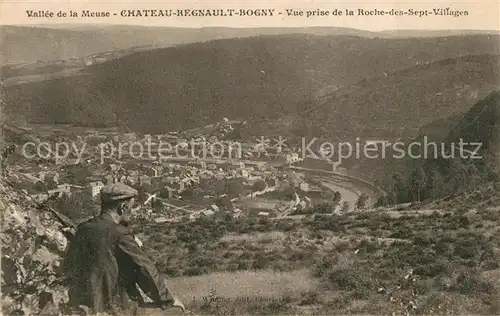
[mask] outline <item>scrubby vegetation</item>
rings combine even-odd
[[[298,221],[223,217],[212,219],[204,218],[171,226],[159,225],[136,225],[135,229],[146,240],[146,244],[162,271],[173,277],[181,278],[219,273],[230,275],[234,273],[249,273],[254,270],[287,273],[307,269],[319,285],[311,292],[291,295],[277,291],[274,297],[285,297],[274,309],[266,305],[269,313],[294,313],[308,306],[317,312],[331,314],[391,314],[442,314],[499,313],[499,290],[498,283],[500,243],[500,234],[497,228],[500,223],[500,186],[495,184],[434,205],[435,211],[405,209],[357,213],[346,213],[341,215],[308,217]],[[234,311],[235,306],[218,302],[219,310]],[[195,304],[194,309],[207,313],[215,311]],[[250,313],[249,305],[244,303],[238,310]],[[489,202],[477,208],[479,198]],[[179,293],[188,297],[190,293]],[[445,206],[444,210],[436,207]]]
[[[485,182],[498,181],[498,175],[500,163],[498,144],[500,137],[500,92],[494,91],[485,98],[476,103],[471,109],[457,120],[452,128],[435,149],[432,144],[427,150],[427,159],[407,159],[401,162],[395,163],[391,161],[387,162],[386,170],[391,170],[395,167],[400,170],[380,179],[386,179],[379,184],[389,194],[378,201],[378,205],[417,202],[442,198],[476,188]],[[415,140],[424,143],[425,130],[422,135]],[[464,154],[461,149],[475,152],[465,152],[467,158],[459,157]],[[459,147],[460,141],[470,146],[464,145],[462,149]],[[482,144],[478,148],[477,144]]]

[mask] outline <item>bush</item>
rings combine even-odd
[[[365,193],[362,193],[359,197],[357,201],[356,206],[359,209],[364,209],[369,198]]]
[[[476,274],[470,273],[462,273],[457,279],[455,289],[460,293],[466,295],[478,295],[485,294],[490,295],[494,294],[495,288],[494,283],[480,279]]]
[[[320,278],[324,276],[326,274],[336,265],[338,261],[338,257],[336,256],[332,256],[334,257],[324,257],[322,258],[313,265],[312,273],[313,277]]]
[[[335,288],[342,290],[354,292],[365,294],[369,294],[372,290],[373,284],[371,278],[366,275],[363,275],[359,269],[353,268],[339,268],[330,272],[328,276],[328,280],[333,284]]]
[[[318,293],[314,291],[307,291],[309,292],[302,293],[301,298],[302,296],[300,303],[299,301],[299,305],[303,306],[304,305],[312,305],[316,304],[320,302]]]
[[[242,261],[238,261],[237,266],[237,270],[247,270],[249,265],[247,261],[244,261],[240,260]]]
[[[252,269],[254,269],[258,270],[267,268],[269,264],[269,260],[267,256],[265,254],[261,253],[257,253],[254,260],[252,264]]]
[[[187,276],[196,276],[201,275],[205,272],[199,267],[189,267],[184,270],[184,275]]]
[[[456,246],[454,253],[454,255],[464,259],[470,259],[475,257],[477,252],[477,248],[472,245],[470,245],[460,244]]]

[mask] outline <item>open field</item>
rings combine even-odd
[[[184,303],[187,309],[198,314],[217,315],[249,315],[257,312],[261,314],[288,314],[300,311],[292,302],[299,298],[306,298],[317,291],[320,284],[310,274],[306,269],[287,272],[259,271],[225,272],[191,277],[183,277],[170,279],[167,284]],[[157,315],[181,315],[177,309],[173,308],[165,312],[155,309],[142,310],[142,314],[150,316]]]
[[[317,281],[312,278],[307,270],[303,269],[287,272],[261,271],[248,271],[226,272],[212,273],[207,275],[188,277],[180,277],[169,280],[169,287],[175,290],[175,294],[181,298],[186,302],[194,301],[200,303],[212,292],[222,299],[232,300],[243,299],[256,300],[259,298],[275,299],[279,300],[286,296],[291,296],[303,293],[309,291],[315,291],[319,285]]]

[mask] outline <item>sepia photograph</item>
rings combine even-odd
[[[1,315],[138,315],[149,316],[174,315],[500,315],[500,5],[497,1],[443,3],[418,1],[365,2],[160,1],[151,2],[75,1],[4,1],[0,5],[1,80],[0,111]]]

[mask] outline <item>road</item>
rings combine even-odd
[[[327,188],[333,192],[338,191],[341,195],[341,200],[336,210],[341,210],[343,202],[347,202],[349,206],[349,212],[354,210],[359,197],[361,194],[357,191],[347,188],[338,182],[335,181],[326,177],[319,177],[318,179],[320,180],[323,186]]]

